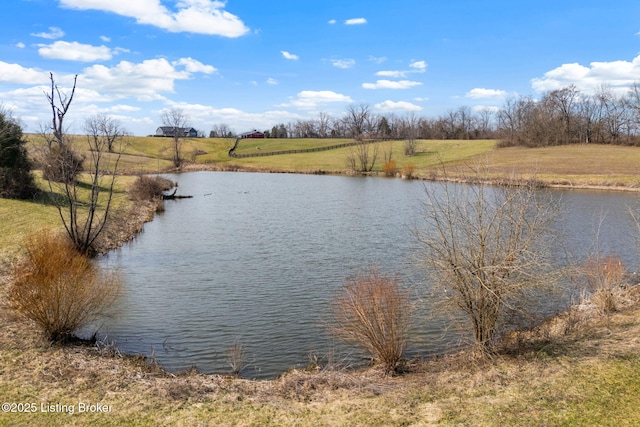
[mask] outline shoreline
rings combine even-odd
[[[464,174],[457,175],[453,174],[448,177],[443,177],[437,173],[426,175],[417,174],[408,178],[397,175],[393,177],[384,176],[381,171],[369,172],[355,172],[343,170],[332,171],[319,169],[315,170],[296,170],[250,167],[226,164],[222,165],[210,164],[190,163],[179,169],[168,169],[161,173],[177,174],[193,172],[231,172],[285,174],[318,175],[345,176],[365,176],[395,179],[412,180],[434,182],[446,182],[466,184],[478,183],[475,179],[465,178]],[[590,184],[578,182],[574,183],[567,179],[561,181],[540,179],[533,175],[523,180],[531,179],[540,184],[542,188],[577,190],[640,192],[640,186],[634,186],[602,183],[598,184]],[[497,174],[496,178],[481,181],[485,185],[501,185],[506,175]],[[148,174],[157,174],[157,172],[151,172]]]

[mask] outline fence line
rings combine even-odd
[[[233,147],[228,152],[229,157],[238,158],[258,157],[279,155],[325,151],[326,151],[353,146],[365,143],[365,144],[381,142],[377,140],[357,141],[329,146],[301,149],[266,152],[255,153],[237,154],[235,151],[239,142],[240,138],[237,138]]]

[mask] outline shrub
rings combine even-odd
[[[383,171],[386,177],[387,176],[391,176],[389,177],[395,176],[395,175],[397,171],[397,166],[395,160],[388,160],[383,166]]]
[[[377,270],[373,269],[345,283],[341,292],[334,298],[332,306],[333,322],[330,329],[338,339],[358,346],[369,353],[375,362],[381,363],[387,372],[392,372],[396,371],[407,344],[413,309],[408,291],[401,288],[397,279],[380,275]]]
[[[241,343],[239,339],[236,339],[226,352],[227,360],[230,367],[234,376],[239,376],[243,370],[247,367],[247,357],[246,350],[245,346]]]
[[[130,198],[135,201],[139,201],[152,200],[161,197],[164,191],[167,191],[174,187],[174,183],[168,179],[156,176],[156,177],[141,175],[132,185],[129,191]]]
[[[412,163],[407,163],[402,169],[401,176],[406,179],[411,179],[413,176],[415,169],[415,165]]]
[[[589,259],[584,265],[583,270],[590,296],[590,301],[596,305],[601,311],[607,314],[617,311],[620,301],[623,296],[624,279],[626,272],[625,268],[622,262],[619,258],[612,256],[608,256],[603,258],[596,256]]]
[[[547,295],[556,291],[560,274],[554,263],[554,258],[549,248],[556,237],[553,224],[560,212],[560,202],[551,195],[528,185],[522,185],[518,179],[513,178],[500,187],[486,187],[482,185],[460,185],[448,183],[425,189],[426,200],[423,206],[424,225],[415,232],[418,240],[424,247],[425,265],[439,297],[434,301],[444,309],[454,323],[466,322],[468,331],[472,333],[477,350],[482,354],[488,353],[500,334],[519,324],[521,319],[533,316],[536,308],[531,299],[532,295]],[[487,175],[477,173],[474,178],[480,183]]]
[[[67,238],[53,234],[48,231],[42,231],[28,237],[25,241],[26,259],[16,268],[9,296],[9,304],[20,316],[36,323],[42,330],[48,339],[55,342],[68,341],[80,329],[87,326],[101,315],[105,314],[115,301],[120,291],[120,285],[114,276],[102,273],[89,259],[78,252]]]
[[[64,183],[73,182],[76,178],[83,170],[83,157],[74,152],[72,148],[66,145],[53,145],[46,152],[42,161],[42,166],[43,178],[48,181]]]
[[[31,172],[31,164],[28,157],[24,139],[22,129],[18,122],[12,118],[11,113],[5,110],[4,107],[0,106],[0,197],[23,199],[31,198],[37,192]]]

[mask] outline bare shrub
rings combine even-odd
[[[154,177],[145,175],[141,175],[132,185],[129,190],[129,197],[134,201],[141,201],[152,200],[161,197],[164,191],[167,191],[174,187],[174,183],[168,179],[158,176]]]
[[[404,148],[404,154],[407,156],[411,156],[415,154],[416,152],[417,142],[415,138],[412,137],[406,140],[405,139]]]
[[[424,258],[439,294],[439,302],[449,314],[463,314],[453,320],[466,319],[478,350],[483,353],[490,349],[495,337],[509,326],[510,322],[532,315],[533,308],[531,297],[542,292],[543,287],[552,290],[559,277],[550,252],[553,238],[552,224],[559,212],[559,207],[550,194],[538,191],[535,187],[513,180],[500,187],[488,187],[481,185],[463,185],[446,183],[439,186],[425,187],[426,201],[423,210],[426,228],[415,233],[425,249]]]
[[[120,284],[113,275],[104,274],[85,256],[79,253],[68,239],[54,234],[48,231],[42,231],[28,237],[25,241],[27,255],[25,260],[16,267],[8,298],[10,306],[21,316],[36,323],[49,340],[58,342],[72,339],[78,330],[87,326],[110,308],[120,293]]]
[[[403,178],[408,179],[412,179],[415,169],[415,165],[412,163],[407,163],[402,169],[401,174]]]
[[[238,376],[247,365],[247,361],[246,348],[237,338],[227,351],[227,357],[228,363],[232,370],[232,374]]]
[[[66,145],[54,145],[44,151],[42,160],[41,158],[43,178],[49,181],[61,183],[66,183],[74,181],[79,174],[83,171],[83,164],[84,158],[73,150],[70,146]]]
[[[345,283],[341,292],[334,298],[332,306],[333,320],[330,330],[339,339],[358,346],[368,352],[375,362],[381,363],[389,373],[396,371],[408,342],[408,336],[413,312],[413,308],[408,291],[401,288],[398,279],[380,275],[377,270],[373,269]]]
[[[617,311],[622,298],[623,299],[626,270],[623,263],[619,258],[612,256],[601,257],[595,256],[587,260],[584,264],[582,269],[590,297],[589,300],[597,306],[603,313],[608,314]]]
[[[350,149],[347,155],[347,164],[351,171],[364,173],[372,171],[376,162],[378,154],[378,144],[367,141],[365,141],[361,136],[356,138],[357,144]]]
[[[387,160],[383,166],[383,173],[387,176],[391,177],[395,176],[397,172],[397,168],[396,161],[394,160],[389,160],[388,162]]]

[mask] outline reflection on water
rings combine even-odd
[[[306,366],[310,354],[325,355],[336,351],[341,358],[346,350],[325,335],[323,326],[329,301],[344,279],[373,264],[383,272],[398,275],[418,292],[427,286],[416,255],[417,244],[413,235],[414,227],[419,224],[424,185],[438,185],[392,179],[299,175],[199,172],[170,177],[179,182],[180,193],[194,198],[166,202],[166,211],[145,226],[144,232],[131,244],[102,259],[102,263],[120,270],[127,291],[117,318],[107,320],[101,330],[125,353],[153,354],[162,365],[171,370],[183,370],[193,366],[204,372],[230,372],[226,352],[236,339],[245,346],[253,377],[271,377],[295,366]],[[572,247],[587,251],[603,216],[600,245],[603,250],[618,253],[634,268],[637,263],[634,242],[631,237],[627,207],[636,201],[634,195],[614,193],[559,192],[567,211],[560,225]],[[442,338],[442,324],[435,319],[421,328],[417,341],[409,350],[414,354],[431,354],[444,351],[459,340],[455,337]]]

